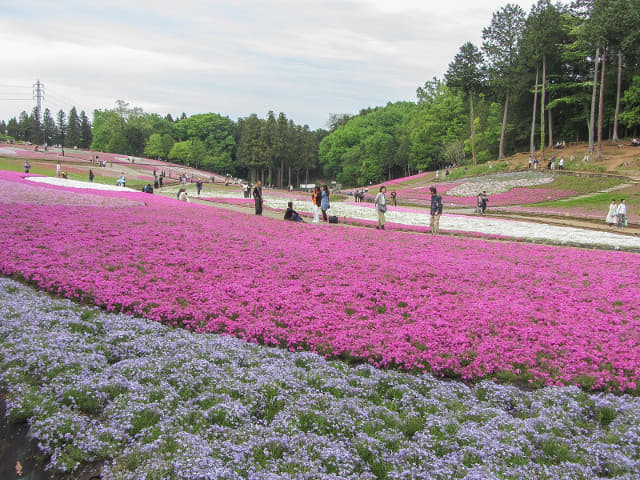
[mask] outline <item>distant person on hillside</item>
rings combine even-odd
[[[394,191],[390,193],[391,198],[392,198],[394,208],[396,206],[397,194],[398,193]]]
[[[126,178],[124,173],[122,173],[121,177],[116,180],[116,185],[124,187],[126,186]]]
[[[89,178],[90,182],[93,182],[94,180],[94,174],[91,168],[89,171]]]
[[[261,181],[258,179],[256,186],[253,190],[253,195],[255,203],[255,215],[262,215],[263,205],[263,201]]]
[[[385,230],[385,222],[386,224],[385,214],[387,210],[386,197],[386,186],[381,186],[379,192],[376,196],[374,202],[376,210],[378,217],[378,221],[376,227],[378,229]]]
[[[623,197],[618,205],[617,210],[617,216],[618,228],[623,228],[627,226],[627,221],[626,217],[627,213],[626,206],[626,201]]]
[[[56,165],[56,175],[59,179],[60,177],[61,169],[61,165],[59,160]]]
[[[635,147],[640,146],[640,139],[638,138],[633,138],[631,142],[631,145]]]
[[[145,193],[153,194],[153,189],[151,185],[152,184],[148,184],[143,187],[142,191]]]
[[[24,163],[24,173],[28,174],[30,170],[30,164],[28,160],[25,160]]]
[[[297,222],[304,222],[304,221],[300,215],[294,210],[293,209],[293,202],[289,200],[287,209],[285,212],[284,216],[284,220],[292,221]]]
[[[327,211],[330,209],[330,203],[329,199],[330,193],[327,185],[323,185],[322,191],[321,194],[321,209],[323,217],[323,221],[328,221]]]
[[[609,209],[605,219],[605,223],[609,225],[610,228],[617,224],[617,212],[618,206],[616,203],[615,199],[612,199],[610,206],[609,204]]]
[[[439,234],[439,221],[442,214],[443,207],[442,202],[442,198],[437,192],[436,187],[430,187],[431,199],[430,216],[431,214],[430,225],[431,234]]]
[[[154,180],[154,188],[157,189],[158,189],[160,184],[161,178],[159,180],[158,177],[155,177]]]
[[[533,163],[534,165],[534,170],[537,170],[539,161],[538,161],[537,157],[534,157]]]
[[[528,163],[528,168],[531,169],[533,164],[533,159],[530,155]]]
[[[558,170],[563,170],[564,168],[564,159],[562,156],[559,160],[558,165]]]
[[[203,182],[199,179],[196,182],[197,194],[199,197],[202,189],[203,183]]]

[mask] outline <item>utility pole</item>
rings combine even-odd
[[[33,99],[37,101],[37,105],[38,123],[40,120],[40,116],[42,113],[42,101],[44,98],[44,85],[38,80],[33,86]]]

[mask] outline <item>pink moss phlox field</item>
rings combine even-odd
[[[293,350],[307,349],[332,357],[363,360],[380,367],[396,367],[464,378],[495,377],[510,372],[518,378],[548,384],[579,383],[597,388],[636,390],[640,377],[640,280],[640,256],[635,254],[378,231],[367,228],[336,228],[275,220],[134,192],[74,192],[80,205],[43,204],[42,199],[59,196],[59,190],[26,182],[18,175],[0,172],[0,273],[22,277],[48,291],[105,307],[108,311],[122,311],[200,332],[218,332],[269,345],[280,345]],[[85,195],[133,201],[135,206],[116,208],[86,205]],[[41,201],[31,204],[6,201],[25,189],[34,189]]]

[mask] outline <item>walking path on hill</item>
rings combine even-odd
[[[555,224],[540,217],[502,218],[492,215],[480,216],[468,215],[460,211],[445,212],[440,223],[443,233],[474,232],[489,235],[495,235],[536,242],[613,249],[640,251],[640,236],[637,228],[609,231],[605,224],[598,228],[586,221],[576,222],[571,226]],[[423,229],[429,226],[430,215],[426,209],[410,209],[399,207],[390,207],[387,213],[387,222],[418,227]],[[333,202],[331,213],[340,217],[370,221],[375,220],[375,212],[371,204],[355,205],[345,202]],[[268,191],[264,195],[266,205],[263,216],[279,219],[283,217],[283,211],[289,198],[277,196]],[[52,184],[71,186],[77,188],[93,188],[97,185],[86,182],[79,182],[51,177],[34,177]],[[248,201],[248,205],[215,203],[215,206],[249,214],[253,214],[253,203]],[[185,185],[189,192],[194,194],[190,196],[191,202],[211,206],[212,202],[204,200],[195,195],[195,184]],[[204,190],[203,196],[209,197],[234,194],[233,198],[241,198],[241,191],[215,192]],[[173,186],[155,190],[157,194],[176,199],[177,187]],[[311,208],[311,201],[297,201],[294,206],[300,212],[309,212]],[[114,186],[114,190],[122,189]]]

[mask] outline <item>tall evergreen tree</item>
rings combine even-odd
[[[476,136],[474,106],[474,96],[478,94],[483,86],[485,75],[485,71],[483,63],[483,56],[479,49],[471,42],[467,42],[461,47],[459,52],[450,64],[445,77],[448,86],[461,92],[469,100],[471,136],[471,143],[473,162],[474,167],[477,163],[476,150]]]
[[[564,28],[565,23],[563,19],[564,9],[561,4],[552,4],[550,0],[539,0],[532,8],[526,21],[521,44],[521,51],[525,62],[536,68],[537,74],[541,72],[540,84],[536,83],[536,93],[539,87],[541,92],[540,109],[540,136],[542,155],[544,159],[546,134],[545,125],[546,103],[546,95],[548,64],[550,59],[554,59],[554,65],[559,65],[561,56],[559,50],[560,45],[566,41],[567,33]],[[535,94],[534,103],[538,100]]]
[[[520,74],[516,68],[520,44],[524,30],[526,15],[523,9],[517,5],[508,4],[493,15],[491,25],[483,30],[483,49],[488,62],[488,73],[495,92],[504,92],[504,109],[498,157],[500,159],[504,157],[504,147],[510,99]]]
[[[34,144],[43,144],[44,142],[39,107],[34,107],[31,115],[29,118],[28,135],[27,140]]]
[[[57,143],[61,146],[62,150],[62,154],[64,157],[65,138],[67,133],[67,116],[63,110],[59,110],[57,114],[57,118],[58,136]]]
[[[81,123],[80,128],[81,134],[80,147],[85,149],[89,148],[93,140],[92,127],[88,117],[83,109],[80,115],[80,119]]]
[[[50,109],[46,108],[43,115],[43,123],[42,121],[44,141],[47,145],[52,145],[55,141],[58,135],[57,127],[54,119],[52,115]]]
[[[7,135],[15,139],[18,139],[19,135],[19,129],[18,120],[14,117],[10,119],[9,119],[7,123]]]
[[[75,106],[73,106],[69,112],[67,123],[67,130],[66,141],[68,145],[72,147],[76,147],[81,144],[82,136],[81,123]]]

